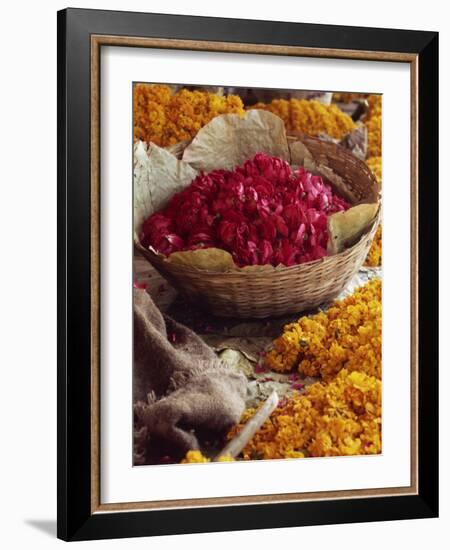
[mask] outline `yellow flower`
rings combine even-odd
[[[382,104],[382,96],[373,94],[374,95],[368,95],[367,99],[369,108],[368,107],[367,118],[369,119],[375,116],[381,116]]]
[[[191,450],[187,452],[185,458],[180,463],[208,463],[212,461],[203,455],[200,450]],[[217,458],[217,462],[235,462],[235,459],[229,455],[223,455]]]
[[[220,96],[207,92],[181,89],[174,94],[170,86],[145,84],[137,84],[134,89],[134,138],[148,142],[152,142],[160,146],[172,145],[184,140],[192,139],[202,127],[218,114],[235,113],[243,115],[245,111],[241,99],[237,96]]]
[[[365,265],[371,267],[377,267],[381,265],[382,251],[382,229],[381,225],[379,225],[373,240],[372,244],[365,261]]]
[[[287,132],[294,131],[302,132],[314,136],[324,133],[339,140],[357,126],[352,119],[335,105],[325,105],[316,100],[297,99],[293,98],[289,100],[281,99],[274,99],[270,104],[259,103],[249,108],[252,109],[261,109],[269,111],[283,119]]]
[[[371,267],[377,267],[381,265],[382,249],[382,232],[381,225],[379,225],[371,246],[365,261],[365,265]],[[367,158],[366,163],[375,176],[381,187],[382,175],[382,159],[380,155]]]
[[[382,121],[381,110],[382,106],[381,101],[381,95],[369,95],[368,100],[369,108],[365,119],[365,123],[368,133],[368,148],[367,157],[381,157],[381,133]]]
[[[234,462],[235,460],[232,456],[228,455],[222,455],[216,460],[219,462]]]
[[[183,463],[206,463],[210,462],[210,459],[206,457],[198,450],[189,450],[186,455],[184,459],[180,462]]]
[[[286,325],[283,334],[273,342],[273,349],[268,352],[265,358],[265,363],[268,368],[281,372],[289,371],[296,368],[305,376],[320,376],[326,380],[330,380],[344,367],[349,371],[359,370],[367,374],[381,378],[381,281],[376,279],[359,288],[354,294],[334,303],[327,312],[300,318],[297,322]]]
[[[372,156],[366,159],[366,163],[369,168],[375,176],[380,186],[381,186],[382,178],[382,157],[380,156]]]
[[[381,453],[381,381],[362,372],[343,369],[331,382],[318,382],[308,387],[304,395],[297,393],[274,411],[271,416],[242,451],[243,460],[293,458],[371,454]],[[252,408],[245,412],[240,424],[229,432],[228,437],[232,439],[255,412]]]
[[[334,92],[332,97],[332,101],[334,102],[343,103],[350,103],[354,101],[366,98],[368,94],[355,93],[347,92]]]

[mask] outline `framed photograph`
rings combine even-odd
[[[438,331],[437,248],[438,206],[438,34],[429,32],[74,9],[58,12],[58,537],[76,540],[434,517],[438,515]]]

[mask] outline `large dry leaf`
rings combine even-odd
[[[316,172],[316,164],[312,154],[306,146],[301,140],[297,140],[289,142],[290,158],[290,164],[294,166],[304,166],[305,170]]]
[[[357,127],[349,132],[340,140],[332,137],[324,133],[319,133],[317,136],[320,140],[336,144],[352,152],[354,156],[361,160],[365,160],[367,153],[367,129],[365,125],[361,123],[358,123]]]
[[[283,268],[283,263],[275,267],[269,264],[261,265],[252,265],[240,267],[235,264],[231,254],[223,249],[212,247],[211,248],[174,252],[168,256],[168,261],[190,267],[199,270],[217,273],[221,273],[238,270],[242,273],[247,273],[249,276],[256,273],[263,273],[269,271],[277,270]]]
[[[334,171],[328,166],[322,163],[317,165],[315,172],[323,178],[327,180],[332,183],[333,189],[332,190],[352,204],[356,204],[359,200],[359,196],[353,192],[351,188],[346,184],[343,178]]]
[[[328,254],[335,254],[356,243],[362,235],[368,228],[374,220],[378,211],[379,203],[373,203],[371,204],[361,204],[351,208],[343,212],[339,212],[332,215],[328,218],[328,229],[329,233]]]
[[[251,362],[246,358],[244,354],[237,350],[230,348],[224,348],[219,354],[220,359],[233,369],[244,374],[247,379],[251,377],[253,373],[253,367]]]
[[[175,252],[169,255],[168,260],[169,262],[179,264],[196,269],[211,272],[225,272],[236,269],[234,262],[230,253],[224,250],[216,248],[208,248],[204,249],[201,249],[186,251]]]
[[[367,129],[364,124],[359,123],[357,127],[342,138],[339,144],[352,152],[354,156],[364,161],[367,155],[368,140]]]
[[[289,161],[290,158],[285,129],[282,119],[269,112],[261,110],[248,110],[244,116],[233,114],[218,115],[200,130],[189,146],[185,149],[182,159],[198,170],[206,172],[216,169],[223,169],[230,170],[243,163],[260,151]]]
[[[146,212],[152,211],[153,205],[151,187],[149,181],[150,167],[150,163],[147,152],[147,146],[144,142],[138,141],[134,146],[134,220],[135,239],[136,239],[140,228],[146,216]]]
[[[168,151],[151,143],[147,146],[144,142],[138,141],[134,147],[134,223],[135,233],[139,234],[143,221],[154,212],[163,208],[174,194],[188,186],[197,175],[197,171],[188,164],[179,160]]]
[[[264,352],[272,343],[272,338],[267,336],[259,336],[233,337],[215,334],[213,335],[202,335],[202,337],[207,344],[213,348],[216,352],[220,352],[224,350],[230,349],[238,351],[244,355],[250,362],[257,363],[259,362]]]

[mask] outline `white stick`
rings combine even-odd
[[[221,456],[230,456],[234,458],[239,455],[239,454],[268,418],[278,405],[279,399],[277,392],[274,390],[270,395],[261,408],[257,411],[253,417],[249,419],[237,436],[229,442],[215,458],[216,461]]]

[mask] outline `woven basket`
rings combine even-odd
[[[179,291],[197,305],[206,307],[215,315],[225,317],[250,318],[261,318],[281,316],[315,308],[321,304],[331,301],[344,289],[362,265],[370,248],[378,223],[378,216],[357,243],[338,254],[324,257],[318,260],[289,267],[279,267],[273,270],[253,271],[238,270],[222,273],[203,271],[170,262],[137,244],[137,248],[160,273]],[[379,195],[378,182],[364,163],[342,148],[334,144],[302,135],[301,139],[312,154],[317,164],[325,164],[342,179],[338,185],[333,184],[337,191],[355,204],[377,202]],[[299,139],[293,136],[290,140]]]

